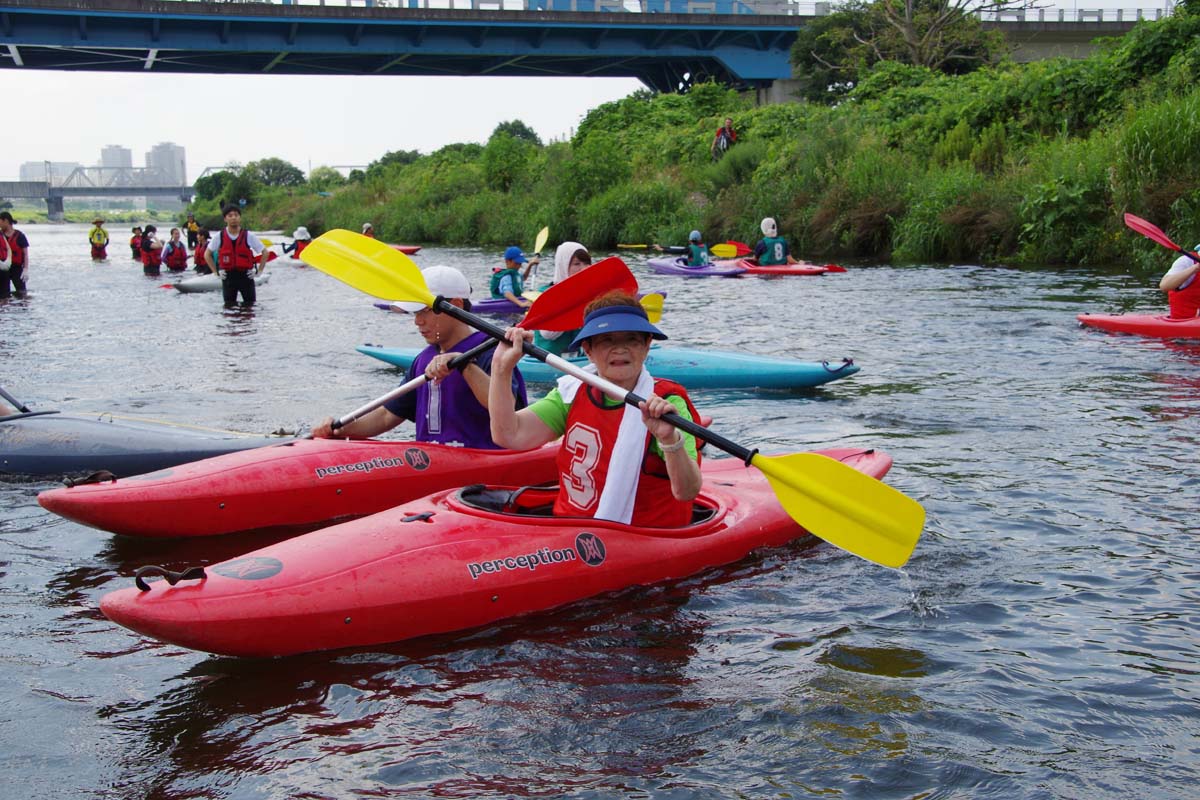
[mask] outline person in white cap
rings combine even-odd
[[[370,238],[375,238],[374,229],[372,223],[368,222],[364,222],[362,226],[362,235],[366,236]]]
[[[774,218],[767,217],[763,219],[760,225],[764,238],[757,243],[754,249],[754,255],[759,265],[770,266],[800,263],[790,255],[788,244],[785,238],[778,236],[777,224]]]
[[[282,249],[284,255],[289,255],[294,258],[299,259],[302,252],[311,241],[312,237],[304,226],[300,226],[295,229],[292,235],[294,241],[290,244],[285,244]]]
[[[488,336],[447,314],[437,312],[419,303],[400,302],[394,305],[412,314],[417,329],[428,345],[416,357],[407,370],[404,383],[423,375],[429,380],[413,391],[393,400],[335,431],[330,417],[313,428],[313,437],[369,438],[393,429],[407,418],[416,425],[415,440],[484,449],[500,449],[491,436],[488,400],[493,349],[486,351],[456,370],[449,363],[457,356],[488,340]],[[471,285],[461,271],[447,266],[432,266],[421,271],[430,292],[465,310],[470,310]],[[511,370],[511,398],[518,410],[527,404],[524,380],[518,370]]]

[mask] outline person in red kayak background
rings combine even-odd
[[[660,418],[671,411],[690,421],[699,417],[684,388],[671,381],[656,379],[643,367],[653,339],[666,339],[633,296],[616,291],[602,296],[587,306],[584,325],[572,343],[581,346],[595,370],[602,377],[646,399],[638,409],[614,400],[571,376],[564,376],[547,396],[520,411],[513,411],[506,378],[520,359],[532,332],[510,327],[494,358],[490,400],[492,437],[498,444],[514,449],[533,448],[562,437],[557,462],[560,475],[554,515],[589,517],[648,527],[679,527],[691,522],[692,502],[703,484],[695,440]]]
[[[762,220],[760,227],[764,237],[754,247],[754,257],[760,266],[773,266],[800,263],[790,254],[787,240],[779,236],[776,220],[769,217]]]
[[[369,238],[375,238],[375,234],[373,226],[371,222],[367,222],[362,224],[362,235],[366,236]]]
[[[132,234],[130,238],[129,243],[131,250],[131,258],[140,262],[141,260],[141,246],[142,228],[138,225],[131,228]]]
[[[419,353],[406,371],[405,383],[424,374],[428,381],[415,389],[333,432],[333,418],[327,418],[313,428],[313,437],[369,438],[391,430],[406,419],[413,420],[416,427],[416,440],[484,449],[502,449],[492,438],[488,408],[494,350],[489,350],[456,370],[449,366],[452,359],[487,341],[489,337],[447,314],[435,312],[420,303],[398,303],[401,309],[413,314],[414,323],[428,346]],[[447,266],[432,266],[421,271],[430,292],[465,310],[470,310],[471,285],[461,271]],[[510,368],[504,375],[506,400],[512,409],[524,408],[527,402],[524,380],[519,372]]]
[[[1195,261],[1191,256],[1182,255],[1173,262],[1169,270],[1160,281],[1160,289],[1167,292],[1171,318],[1188,318],[1200,316],[1200,281],[1196,277],[1200,269],[1200,262]],[[1199,243],[1194,251],[1200,251]]]
[[[726,117],[722,126],[717,129],[713,142],[710,149],[714,161],[719,160],[725,153],[725,152],[737,142],[737,134],[733,126],[732,118]]]
[[[0,214],[0,237],[3,241],[0,245],[0,298],[6,298],[14,295],[19,298],[26,296],[29,265],[29,243],[23,232],[15,229],[16,222],[11,213],[3,210]]]
[[[170,232],[170,238],[162,250],[162,262],[167,265],[168,269],[173,272],[183,272],[187,267],[188,254],[182,238],[182,231],[178,228],[172,228]]]
[[[141,260],[144,274],[155,276],[159,275],[162,261],[162,253],[163,243],[157,236],[157,228],[153,225],[147,225],[143,230],[140,245]]]
[[[203,229],[198,229],[196,236],[196,245],[193,252],[193,257],[194,271],[199,274],[211,274],[212,270],[209,266],[206,260],[206,254],[210,239],[209,231]]]
[[[107,245],[109,241],[109,237],[108,232],[104,230],[103,226],[105,221],[101,218],[97,218],[93,220],[93,228],[89,231],[88,240],[91,247],[91,258],[95,261],[102,261],[107,259]]]
[[[251,273],[260,274],[266,262],[266,248],[256,235],[242,228],[241,208],[237,205],[227,203],[222,209],[226,227],[214,236],[208,246],[205,257],[209,267],[221,277],[224,305],[228,307],[234,306],[240,293],[243,305],[250,306],[256,302],[256,287]]]
[[[285,244],[282,248],[284,255],[289,255],[294,258],[299,259],[301,254],[311,241],[312,237],[304,226],[299,226],[293,232],[292,237],[294,241],[290,244]]]

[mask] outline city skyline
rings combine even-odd
[[[53,183],[65,181],[78,170],[95,170],[89,179],[100,179],[104,176],[101,170],[124,170],[143,169],[161,176],[165,185],[187,185],[186,148],[171,141],[157,143],[145,153],[143,166],[135,168],[133,164],[132,148],[119,144],[109,144],[102,147],[97,163],[86,165],[78,161],[26,161],[19,165],[19,180],[37,182],[49,180]]]

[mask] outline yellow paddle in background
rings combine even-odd
[[[709,251],[714,257],[725,259],[737,257],[737,248],[733,245],[726,243],[719,243],[709,247]]]
[[[659,293],[652,293],[641,297],[639,301],[642,307],[646,311],[649,322],[656,324],[661,320],[662,316],[664,301],[664,296]]]
[[[539,263],[534,264],[531,275],[536,277],[540,263],[540,255],[541,251],[546,245],[549,235],[549,229],[546,225],[538,233],[535,239],[533,254],[539,258]]]
[[[812,452],[770,457],[746,448],[674,413],[661,417],[671,425],[734,456],[763,472],[785,512],[813,534],[864,559],[889,567],[899,567],[906,563],[917,543],[924,523],[925,511],[920,504],[891,487],[840,462]],[[333,230],[321,236],[305,249],[300,260],[362,291],[380,298],[417,302],[454,317],[495,338],[504,339],[505,330],[434,295],[428,289],[416,264],[403,254],[351,231]],[[644,399],[537,346],[525,345],[526,353],[605,392],[615,399],[637,407]]]

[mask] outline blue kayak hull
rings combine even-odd
[[[645,367],[656,377],[673,380],[690,389],[762,388],[785,389],[815,387],[856,373],[860,368],[849,359],[833,362],[798,362],[744,353],[677,347],[656,347],[652,348]],[[360,352],[394,365],[406,368],[419,352],[419,348],[388,348],[365,345],[355,348]],[[527,357],[518,365],[526,381],[533,383],[552,383],[563,374],[543,363]],[[581,366],[587,364],[587,359],[582,356],[569,360]]]
[[[281,443],[286,439],[192,428],[141,420],[62,414],[55,412],[35,412],[0,418],[0,474],[55,477],[77,475],[105,470],[117,477],[126,477],[159,470],[185,463],[241,450]]]

